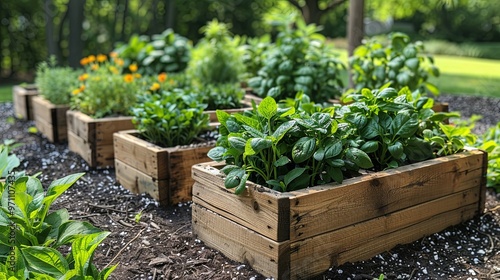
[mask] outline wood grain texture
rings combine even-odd
[[[41,96],[34,96],[32,100],[33,104],[33,112],[36,128],[51,142],[59,143],[67,140],[67,128],[66,113],[69,109],[69,106],[65,105],[55,105],[50,102]]]
[[[274,277],[278,279],[287,278],[289,271],[289,246],[288,241],[282,242],[277,242],[263,236],[215,213],[197,204],[193,204],[192,209],[192,221],[193,233],[207,245],[218,250],[231,259],[248,264],[254,269],[265,276]],[[277,277],[278,275],[283,277]]]
[[[39,95],[37,88],[33,85],[29,85],[25,87],[17,85],[13,87],[13,97],[14,109],[15,117],[20,119],[29,120],[33,120],[32,103],[32,97]]]

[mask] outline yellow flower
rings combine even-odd
[[[95,55],[91,55],[87,57],[89,63],[91,63],[95,61],[96,59]]]
[[[133,63],[135,64],[131,64],[129,67],[129,70],[133,73],[137,71],[138,69],[138,68],[137,64]]]
[[[85,57],[80,60],[80,64],[83,66],[87,65],[89,62],[88,58],[86,57]]]
[[[85,81],[88,77],[89,75],[86,73],[83,74],[78,77],[79,82],[80,81]]]
[[[85,87],[86,89],[85,85],[82,84],[79,89],[81,93],[82,92],[85,90]]]
[[[134,76],[136,78],[140,78],[143,76],[141,74],[137,73],[135,73]]]
[[[158,81],[161,83],[165,82],[166,78],[167,78],[167,74],[166,73],[162,73],[158,75]]]
[[[114,60],[116,64],[116,65],[120,66],[120,67],[124,65],[124,63],[123,59],[117,58],[115,59]]]
[[[118,57],[118,53],[116,52],[112,52],[108,55],[113,58],[117,58]]]
[[[133,75],[131,74],[126,74],[124,77],[124,81],[128,83],[132,82],[134,79]]]
[[[80,89],[74,89],[72,92],[73,95],[76,95],[80,93]]]
[[[103,54],[99,54],[97,57],[97,61],[99,62],[103,62],[107,60],[107,56]]]
[[[99,65],[97,64],[92,64],[91,69],[91,70],[95,71],[99,69]]]
[[[158,83],[152,83],[154,84],[150,87],[150,91],[155,91],[159,89],[160,89],[160,84]]]

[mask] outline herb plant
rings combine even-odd
[[[207,155],[212,159],[218,161],[226,160],[227,165],[222,170],[226,175],[225,184],[226,188],[236,188],[236,194],[243,192],[247,179],[280,191],[289,191],[334,181],[341,183],[343,179],[344,158],[346,151],[343,144],[343,131],[339,130],[337,121],[332,119],[334,112],[330,109],[306,111],[298,101],[294,107],[279,108],[273,97],[267,96],[254,110],[239,114],[230,115],[222,111],[217,111],[218,120],[221,124],[217,147],[213,148]],[[361,166],[368,157],[360,150],[359,159],[354,159]],[[314,106],[305,106],[305,108],[314,108]]]
[[[60,105],[66,105],[70,103],[71,93],[72,89],[78,87],[78,77],[81,73],[81,71],[74,70],[69,67],[58,67],[54,56],[51,56],[48,62],[44,61],[37,65],[35,83],[41,95],[53,104]]]
[[[202,85],[213,84],[235,83],[240,82],[240,76],[244,73],[245,69],[242,58],[243,56],[243,50],[240,44],[240,38],[231,35],[226,24],[221,23],[214,19],[201,29],[204,34],[204,38],[197,43],[192,52],[192,57],[189,63],[187,70],[194,80]]]
[[[407,87],[412,91],[419,90],[422,94],[428,91],[435,95],[439,94],[437,87],[427,81],[430,76],[439,77],[439,69],[435,66],[432,56],[425,54],[423,43],[418,41],[414,43],[410,41],[410,37],[402,33],[393,33],[389,35],[390,43],[386,46],[374,39],[368,41],[354,50],[353,56],[349,58],[349,62],[350,70],[356,91],[366,88],[379,88],[388,83],[397,90]]]
[[[139,102],[132,108],[133,121],[141,136],[153,143],[163,147],[173,147],[179,145],[187,145],[192,143],[201,133],[209,128],[209,115],[204,113],[204,108],[207,106],[199,101],[199,96],[183,89],[175,89],[171,90],[161,90],[154,94],[147,94],[141,97]]]
[[[485,150],[488,154],[488,161],[487,182],[487,186],[493,188],[498,192],[500,192],[500,122],[494,126],[488,129],[482,136],[478,142],[476,146],[481,149]]]
[[[287,25],[283,26],[277,37],[276,43],[264,51],[262,55],[263,66],[258,70],[257,75],[248,81],[249,86],[261,97],[270,96],[277,100],[294,97],[298,91],[309,95],[314,102],[326,102],[330,99],[340,96],[343,85],[340,74],[345,67],[328,46],[324,44],[325,38],[318,33],[318,28],[314,25],[307,25],[301,20],[297,20],[297,29],[293,29]]]
[[[123,44],[114,50],[124,59],[124,66],[127,67],[133,64],[139,65],[139,73],[146,75],[156,75],[163,72],[172,73],[181,72],[185,70],[190,59],[191,55],[191,46],[187,38],[175,33],[172,29],[167,29],[160,34],[151,35],[151,41],[148,36],[140,36],[136,35],[132,37],[127,44]]]
[[[239,83],[233,83],[231,84],[222,84],[208,85],[204,87],[200,87],[199,92],[200,96],[202,97],[203,103],[207,104],[207,110],[226,109],[231,109],[240,108],[243,106],[241,102],[243,99],[245,93],[244,89],[240,87]]]
[[[132,73],[124,74],[124,60],[112,53],[110,59],[106,55],[91,56],[84,58],[81,62],[85,67],[85,72],[78,78],[81,82],[80,86],[72,91],[71,108],[77,110],[95,118],[101,118],[111,116],[126,115],[130,114],[130,107],[136,103],[137,99],[136,95],[144,85],[141,80],[141,75],[137,72],[138,66],[134,64],[130,65],[127,69]]]
[[[8,176],[6,182],[0,182],[0,191],[2,195],[0,203],[0,272],[21,279],[38,279],[43,276],[43,279],[69,279],[75,276],[83,278],[88,277],[95,279],[106,279],[116,266],[106,268],[100,273],[92,263],[93,251],[108,234],[86,222],[70,220],[68,211],[64,208],[49,213],[49,209],[57,198],[81,177],[84,173],[78,173],[53,181],[45,192],[40,182],[36,177],[26,176]],[[71,245],[71,252],[65,258],[58,250],[62,245]],[[0,166],[5,164],[5,158],[3,152],[0,158]],[[15,265],[11,262],[15,259]]]

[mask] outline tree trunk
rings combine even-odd
[[[46,41],[47,49],[49,57],[52,56],[58,56],[58,52],[56,42],[54,36],[54,14],[52,0],[45,0],[44,3],[45,26],[46,37]]]
[[[124,1],[124,6],[122,20],[121,33],[120,37],[120,41],[125,42],[126,27],[126,23],[128,15],[128,13],[129,1],[127,0]]]
[[[175,17],[175,0],[166,0],[166,10],[167,8],[165,15],[165,24],[166,28],[170,28],[174,29]]]
[[[84,0],[70,0],[68,4],[69,22],[69,28],[70,32],[69,37],[69,65],[74,68],[81,66],[79,62],[83,55],[83,43],[82,39],[83,27],[82,25],[84,17]]]
[[[363,21],[364,15],[364,0],[350,0],[349,8],[348,27],[347,33],[348,35],[348,52],[349,56],[352,56],[354,50],[357,46],[361,45],[364,34],[364,25]],[[352,74],[349,74],[349,80],[350,88],[353,88]]]

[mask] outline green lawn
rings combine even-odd
[[[13,84],[10,84],[7,83],[0,85],[0,103],[10,101],[12,101],[12,90]]]

